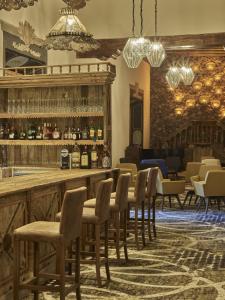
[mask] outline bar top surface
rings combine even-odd
[[[57,169],[53,171],[52,170],[47,172],[28,175],[19,176],[4,178],[0,181],[0,197],[2,197],[10,194],[14,194],[30,190],[34,188],[43,187],[49,185],[61,183],[65,182],[69,180],[83,178],[96,176],[97,175],[110,173],[114,170],[119,170],[115,168],[116,169],[90,169],[86,170],[82,169],[67,170],[63,170]]]

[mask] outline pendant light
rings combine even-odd
[[[137,40],[137,47],[134,49],[137,51],[138,55],[142,56],[143,58],[147,56],[148,55],[151,48],[151,44],[150,40],[144,37],[143,34],[143,0],[140,0],[140,32],[140,36]]]
[[[132,37],[129,38],[123,50],[123,56],[126,63],[129,68],[137,68],[140,64],[142,60],[142,56],[138,54],[137,48],[139,43],[140,42],[138,38],[135,37],[135,0],[132,0]]]
[[[90,33],[88,33],[85,27],[81,22],[77,16],[77,10],[69,7],[65,7],[67,8],[63,8],[59,11],[60,13],[60,17],[56,24],[52,28],[49,33],[45,42],[47,49],[62,50],[67,50],[71,51],[72,50],[80,52],[84,52],[92,50],[99,48],[99,44],[93,37]]]
[[[181,80],[181,77],[179,67],[175,65],[174,65],[170,67],[166,75],[166,79],[170,87],[170,88],[175,89],[177,88]]]
[[[151,49],[148,54],[147,57],[148,60],[152,68],[153,67],[160,67],[166,56],[165,50],[162,44],[158,38],[157,37],[157,0],[155,0],[155,36],[154,40],[151,44]]]
[[[9,11],[13,9],[17,10],[21,8],[25,8],[29,6],[33,6],[35,2],[39,1],[37,0],[0,0],[0,10],[3,9]]]

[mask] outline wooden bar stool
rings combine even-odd
[[[94,246],[95,250],[94,252],[88,251],[81,251],[82,258],[84,256],[92,257],[92,260],[82,260],[81,263],[85,264],[96,263],[96,273],[97,283],[99,287],[101,287],[100,264],[104,259],[107,277],[107,280],[110,280],[110,276],[108,260],[108,231],[109,209],[110,197],[113,183],[113,179],[109,178],[109,179],[101,181],[98,186],[97,193],[95,201],[96,201],[96,206],[91,208],[85,207],[84,206],[82,218],[82,223],[90,227],[90,225],[94,227],[94,230],[91,230],[91,237],[85,236],[86,239],[85,244],[89,245]],[[100,241],[101,228],[104,224],[104,253],[100,253],[101,239]],[[57,219],[60,220],[61,216],[61,212],[57,214]],[[90,234],[89,230],[86,234]],[[103,257],[103,259],[100,258]]]
[[[39,292],[45,291],[60,292],[60,300],[64,300],[67,294],[76,289],[76,293],[77,299],[81,299],[80,292],[80,241],[81,221],[83,208],[83,204],[86,198],[87,189],[83,187],[78,189],[68,191],[65,193],[62,207],[61,222],[53,222],[39,221],[28,224],[19,228],[14,231],[14,300],[19,300],[19,290],[23,289],[27,289],[33,292],[35,300],[39,300]],[[46,273],[39,272],[39,244],[40,242],[54,243],[58,252],[58,274]],[[32,242],[34,246],[34,251],[33,278],[23,283],[20,282],[20,241],[25,241]],[[66,247],[68,247],[73,240],[76,244],[76,259],[75,276],[65,276],[65,257]],[[67,288],[65,284],[67,280],[71,281],[71,285]],[[54,284],[49,284],[54,279]]]
[[[132,174],[128,173],[126,174],[121,174],[119,177],[115,193],[111,193],[110,206],[110,214],[112,215],[114,228],[113,230],[115,233],[115,243],[116,249],[117,259],[120,259],[120,231],[122,227],[123,233],[123,242],[124,252],[126,262],[128,260],[127,245],[127,208],[128,190],[131,179],[131,175]],[[96,199],[91,199],[86,201],[84,205],[85,207],[94,208],[96,205]]]
[[[149,169],[144,170],[138,171],[137,177],[135,185],[135,188],[133,192],[131,191],[128,192],[128,213],[130,217],[130,210],[133,206],[135,215],[134,216],[134,227],[135,241],[137,249],[140,250],[138,238],[138,209],[141,208],[141,224],[142,242],[144,247],[145,245],[145,215],[144,217],[145,200],[146,186]],[[128,228],[131,227],[131,223],[129,220],[128,227]]]

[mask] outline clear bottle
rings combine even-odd
[[[60,139],[61,135],[61,134],[56,124],[55,123],[54,129],[52,133],[52,136],[54,140],[56,140]]]
[[[106,145],[104,145],[103,152],[102,163],[102,167],[105,168],[110,168],[111,166],[111,160],[110,155],[108,150],[108,146]]]
[[[78,145],[77,144],[76,142],[73,150],[73,151],[71,155],[71,164],[72,168],[80,168],[81,156],[80,149]]]
[[[38,140],[42,140],[43,138],[43,132],[41,128],[41,126],[38,126],[37,132],[36,135],[36,139]]]
[[[67,128],[66,126],[63,134],[63,138],[64,140],[68,140],[68,126]]]
[[[80,140],[81,140],[81,132],[79,126],[76,131],[76,134],[77,138],[75,139]]]
[[[9,126],[10,125],[6,124],[4,129],[4,133],[3,137],[4,139],[8,139],[9,137]]]
[[[89,167],[89,155],[87,146],[85,145],[83,150],[81,154],[81,163],[80,168],[84,169],[88,169]]]
[[[97,149],[96,145],[93,145],[91,152],[91,168],[97,168],[98,166],[98,156]]]
[[[19,135],[19,139],[21,140],[25,140],[26,138],[26,134],[23,128],[22,126],[22,128]]]
[[[9,131],[9,138],[10,140],[14,140],[15,138],[15,129],[12,125]]]
[[[48,134],[47,125],[48,124],[44,123],[43,128],[43,138],[44,140],[48,140],[49,138]]]
[[[72,130],[72,139],[75,140],[77,139],[77,135],[74,127]]]
[[[33,140],[34,138],[32,125],[31,125],[28,130],[27,133],[27,139],[29,140]]]

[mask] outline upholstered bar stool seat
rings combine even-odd
[[[19,300],[19,290],[23,289],[30,290],[34,293],[34,299],[39,300],[39,292],[46,291],[60,292],[60,300],[65,300],[66,295],[76,289],[76,293],[77,299],[80,299],[80,241],[81,219],[83,208],[83,204],[86,197],[86,188],[84,187],[75,190],[67,191],[64,196],[60,223],[56,222],[38,221],[22,226],[14,231],[14,300]],[[25,282],[20,282],[20,241],[24,241],[33,242],[34,248],[33,258],[34,263],[33,268],[33,278],[29,279]],[[52,273],[40,272],[39,267],[39,242],[44,242],[53,243],[56,248],[56,259],[57,263],[56,268],[56,273]],[[75,241],[76,247],[76,261],[75,276],[65,276],[65,263],[68,262],[71,264],[70,260],[66,260],[66,248],[70,245],[72,241]],[[54,284],[50,285],[49,280],[57,280]],[[71,281],[71,285],[66,285],[66,281]]]
[[[111,214],[113,218],[113,223],[116,237],[115,239],[117,258],[120,259],[120,235],[121,223],[123,223],[123,240],[124,252],[126,261],[128,260],[127,247],[126,237],[127,235],[126,231],[127,229],[127,204],[128,188],[130,183],[131,177],[132,176],[129,173],[125,174],[121,174],[119,177],[115,193],[111,193],[110,198],[111,196],[109,205]],[[96,205],[96,199],[91,199],[85,202],[85,209],[89,207],[90,208],[94,208]],[[123,222],[120,221],[122,220]]]

